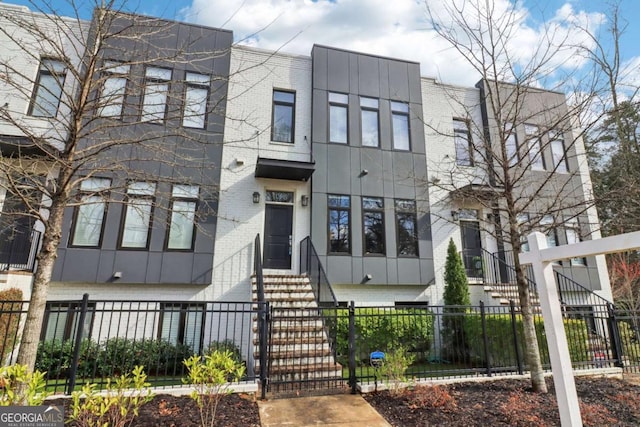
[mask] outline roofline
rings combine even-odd
[[[340,51],[347,53],[350,53],[365,56],[390,60],[408,63],[415,64],[421,66],[420,62],[409,60],[396,58],[380,55],[355,51],[342,48],[338,48],[330,46],[318,44],[313,43],[312,50],[317,47]]]

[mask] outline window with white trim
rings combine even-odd
[[[195,223],[195,216],[199,192],[199,187],[190,185],[174,185],[172,192],[170,223],[166,247],[170,250],[192,250],[193,246]]]
[[[184,127],[197,128],[204,129],[206,120],[207,101],[209,93],[210,81],[210,76],[191,72],[186,72],[186,83],[183,118],[182,123]]]
[[[392,101],[390,103],[391,107],[392,119],[393,141],[393,148],[397,150],[410,150],[410,136],[409,113],[409,104],[404,102]]]
[[[141,120],[154,123],[161,123],[165,120],[167,105],[167,100],[169,88],[169,82],[172,76],[172,70],[168,69],[153,67],[147,67],[145,71],[145,89],[143,101]]]
[[[103,72],[103,80],[99,103],[99,115],[103,117],[119,118],[122,117],[125,95],[127,81],[127,77],[130,71],[130,65],[123,64],[113,61],[105,61]]]
[[[545,164],[544,157],[542,151],[541,141],[538,126],[529,124],[525,124],[524,127],[528,146],[529,154],[529,159],[531,166],[531,170],[537,170],[541,171],[546,169]]]
[[[152,214],[156,184],[147,182],[132,182],[128,185],[126,203],[124,209],[122,221],[122,232],[120,242],[120,248],[135,248],[140,249],[147,248],[149,240]]]
[[[34,88],[30,105],[28,115],[36,117],[55,117],[57,113],[63,90],[67,70],[65,64],[59,60],[48,58],[43,58],[40,63],[39,70]]]
[[[107,178],[86,178],[80,185],[79,195],[81,204],[75,208],[73,231],[71,238],[71,246],[94,247],[99,247],[102,239],[104,218],[106,213],[108,193],[111,184],[111,180]]]

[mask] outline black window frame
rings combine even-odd
[[[419,258],[419,246],[418,229],[417,216],[416,201],[408,199],[394,199],[394,215],[396,231],[396,252],[398,257],[415,258]],[[414,253],[412,254],[401,253],[401,248],[400,231],[401,229],[400,216],[411,216],[413,223],[413,241]],[[407,208],[403,205],[407,203],[413,204],[412,208]],[[401,228],[406,230],[404,227]]]
[[[473,146],[469,120],[455,117],[452,119],[453,125],[454,147],[455,153],[456,165],[460,166],[473,167],[475,163]],[[468,158],[466,162],[462,162],[458,155],[458,138],[463,138],[466,142],[466,147]],[[460,123],[464,125],[464,129],[457,127],[455,123]]]
[[[336,92],[328,92],[328,134],[327,139],[330,143],[350,145],[349,144],[349,95],[344,93]],[[344,109],[344,113],[346,126],[345,133],[345,141],[335,141],[331,139],[332,134],[331,129],[332,129],[331,112],[333,108]],[[341,102],[336,100],[332,100],[331,97],[332,95],[347,96],[346,102]]]
[[[193,71],[185,71],[185,77],[183,105],[181,120],[181,125],[186,128],[191,129],[206,129],[208,124],[208,114],[209,100],[211,93],[211,75],[200,73]],[[185,124],[186,113],[187,111],[187,100],[188,102],[187,94],[189,89],[206,89],[206,96],[204,102],[204,111],[202,121],[203,122],[202,126],[190,126]],[[193,80],[189,80],[189,74],[202,76],[208,78],[207,83]]]
[[[97,102],[99,103],[97,110],[97,115],[100,117],[116,120],[122,120],[124,113],[128,85],[129,87],[131,66],[132,65],[114,60],[105,60],[103,64],[102,78],[99,95]],[[106,84],[111,79],[124,79],[125,83],[123,88],[122,99],[119,114],[115,115],[105,115],[103,110],[107,107],[112,105],[108,104],[103,104],[105,96],[104,92]],[[118,71],[118,67],[126,67],[127,71]]]
[[[283,89],[278,89],[274,88],[272,96],[272,104],[271,127],[271,141],[290,144],[295,144],[295,133],[296,99],[296,91]],[[275,125],[276,121],[276,106],[285,106],[291,108],[291,113],[290,140],[276,139],[276,129]],[[291,102],[276,99],[276,93],[288,94],[293,95],[293,101]]]
[[[362,242],[363,256],[386,256],[386,236],[384,204],[384,197],[362,196],[361,198],[362,220]],[[380,237],[381,239],[380,243],[381,249],[374,251],[369,251],[367,233],[368,228],[366,219],[368,214],[371,215],[376,214],[380,214],[381,228],[382,233]],[[375,208],[369,207],[365,207],[366,199],[374,201],[379,201],[380,207]]]
[[[186,332],[187,322],[187,313],[202,313],[202,317],[200,327],[200,332],[197,343],[192,350],[195,354],[201,354],[203,347],[205,331],[207,307],[207,303],[189,302],[162,302],[160,305],[160,312],[158,318],[157,338],[177,345],[182,345],[189,346],[185,341],[185,337],[189,337]],[[164,319],[167,312],[175,312],[179,310],[178,326],[178,335],[175,339],[175,343],[171,341],[171,337],[167,338],[163,337],[163,331]],[[177,308],[178,310],[168,310],[168,308]],[[194,333],[193,337],[196,337]]]
[[[509,145],[508,143],[510,138],[513,138],[514,150],[515,150],[514,154],[516,154],[510,158],[506,158],[507,165],[506,166],[510,168],[515,166],[519,163],[521,159],[520,154],[520,148],[516,128],[513,124],[507,124],[505,131],[505,137],[506,135],[505,143],[505,147],[506,155],[509,156]]]
[[[390,102],[391,116],[391,124],[392,146],[394,150],[401,151],[410,152],[412,149],[411,131],[410,114],[410,106],[408,102],[391,100]],[[395,120],[396,116],[406,118],[407,127],[406,130],[407,144],[407,148],[399,148],[396,144],[396,131]],[[406,107],[406,109],[398,109],[394,107],[398,105],[402,105]]]
[[[154,189],[153,194],[149,195],[145,194],[141,194],[129,193],[130,185],[127,186],[125,199],[124,199],[121,217],[118,239],[118,244],[117,248],[123,250],[142,250],[140,251],[148,250],[150,244],[152,227],[156,202],[156,198],[155,194],[157,190],[157,184],[153,182],[137,181],[133,181],[128,184],[138,183],[142,183],[142,182],[154,185]],[[124,246],[123,241],[127,216],[127,212],[130,207],[136,204],[131,202],[136,200],[148,200],[151,202],[150,207],[148,226],[147,231],[146,242],[144,246]]]
[[[533,171],[546,171],[547,167],[543,149],[542,141],[538,125],[528,123],[524,124],[526,142],[527,146],[529,162]],[[541,168],[537,167],[538,163],[536,158],[540,158]],[[535,127],[535,133],[529,130]]]
[[[75,340],[77,332],[77,328],[79,323],[82,306],[82,302],[52,302],[46,302],[46,306],[43,321],[43,326],[40,333],[40,341],[44,342],[57,341],[63,341]],[[55,336],[53,337],[47,337],[50,322],[52,321],[52,314],[60,315],[65,312],[66,316],[62,337]],[[84,328],[88,329],[88,334],[83,335],[83,339],[90,339],[96,312],[96,302],[89,302],[86,315]],[[60,321],[57,318],[56,324]]]
[[[101,248],[103,240],[106,223],[106,219],[109,208],[109,196],[111,192],[111,186],[113,182],[111,178],[101,177],[93,177],[85,179],[83,182],[92,179],[102,179],[110,181],[106,189],[95,191],[84,190],[80,187],[76,195],[77,204],[74,208],[68,243],[67,247],[74,248],[96,249]],[[97,245],[84,245],[75,243],[75,238],[77,233],[78,219],[79,213],[81,208],[87,204],[81,203],[85,197],[101,197],[104,205],[104,210],[101,221],[99,238]]]
[[[66,65],[62,59],[51,57],[42,57],[40,60],[36,80],[32,92],[27,115],[32,117],[45,118],[53,118],[57,116],[59,110],[61,99],[64,91],[64,87],[67,71]],[[44,90],[55,96],[57,103],[55,106],[55,112],[52,114],[33,114],[37,106],[44,110],[37,102],[39,91]],[[56,81],[56,89],[59,89],[59,93],[54,94],[44,86],[41,85],[42,76],[52,76]],[[62,65],[64,70],[60,72],[56,72],[54,66],[47,66],[45,61],[50,61],[58,63]],[[62,75],[62,79],[58,78]]]
[[[144,90],[141,97],[140,119],[142,123],[159,124],[165,124],[167,120],[168,105],[170,99],[171,83],[173,76],[174,70],[168,67],[156,66],[147,66],[145,69],[144,82],[143,84]],[[146,116],[153,115],[153,113],[147,114],[145,112],[145,99],[147,95],[147,90],[150,85],[157,84],[161,84],[165,82],[167,87],[166,89],[164,103],[164,110],[161,118],[155,119],[146,118]],[[150,69],[155,69],[169,71],[170,74],[168,78],[161,78],[150,76],[147,74]]]
[[[362,147],[375,148],[380,148],[380,112],[379,99],[370,97],[360,96],[359,104],[360,106],[360,142]],[[376,116],[376,145],[369,145],[364,143],[364,112],[368,113],[375,112]],[[363,105],[363,100],[368,100],[375,101],[377,106],[375,107]]]
[[[549,133],[549,147],[550,147],[553,170],[558,173],[565,174],[571,173],[570,172],[567,149],[565,145],[564,138],[561,132],[553,131]],[[554,154],[554,142],[559,142],[562,149],[562,155],[558,162],[556,162],[556,158]],[[560,164],[564,164],[564,168],[560,168]]]
[[[333,255],[351,255],[353,247],[352,242],[352,223],[351,200],[351,196],[342,194],[327,194],[327,228],[328,232],[327,237],[327,253]],[[347,216],[347,239],[346,250],[332,250],[331,227],[331,211],[346,212]],[[348,206],[331,206],[329,201],[331,197],[339,197],[343,200],[348,200]]]
[[[194,251],[197,229],[199,203],[201,188],[197,185],[183,184],[187,187],[198,187],[198,195],[194,197],[176,196],[174,195],[175,187],[182,186],[179,184],[172,187],[168,215],[168,221],[166,231],[164,246],[164,250],[168,252],[192,252]],[[191,243],[190,248],[171,248],[169,247],[171,231],[171,226],[173,223],[174,206],[177,201],[182,202],[194,202],[192,229]]]

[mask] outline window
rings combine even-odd
[[[55,117],[59,106],[66,74],[66,67],[62,61],[51,59],[42,59],[34,89],[28,115],[36,117]]]
[[[561,134],[557,132],[551,132],[550,135],[550,143],[554,169],[558,172],[563,173],[568,172],[568,168],[564,144]]]
[[[557,246],[557,235],[555,227],[553,227],[554,219],[552,215],[544,215],[540,221],[540,225],[543,226],[543,231],[546,235],[548,247],[552,247]]]
[[[180,344],[189,346],[194,353],[199,353],[201,349],[205,316],[205,304],[162,303],[161,308],[159,334],[159,338],[174,345]]]
[[[581,242],[580,224],[576,218],[573,218],[566,221],[564,228],[567,244],[573,244]],[[586,265],[586,259],[583,257],[576,258],[571,258],[571,265]]]
[[[275,191],[267,190],[265,196],[266,202],[273,203],[280,203],[293,204],[294,200],[294,192]]]
[[[111,61],[106,61],[104,65],[104,80],[100,99],[99,116],[108,117],[118,118],[122,116],[127,79],[130,70],[130,66]]]
[[[72,246],[95,247],[99,247],[102,237],[103,225],[107,204],[106,202],[107,192],[111,184],[110,179],[102,178],[86,178],[80,185],[80,193],[81,204],[75,209],[73,233],[71,240]]]
[[[124,209],[122,231],[120,242],[120,248],[148,248],[149,233],[156,184],[152,183],[142,182],[131,182],[127,189],[127,201]]]
[[[328,210],[329,232],[329,253],[351,253],[350,236],[350,197],[341,195],[328,195]]]
[[[519,161],[519,157],[517,139],[515,131],[511,125],[507,124],[505,145],[506,155],[506,160],[507,164],[511,167],[516,165]]]
[[[171,213],[171,218],[168,235],[167,249],[176,250],[192,250],[194,237],[195,216],[199,190],[199,186],[181,185],[175,185],[172,190]]]
[[[272,141],[281,142],[292,143],[294,142],[295,110],[295,93],[283,91],[274,90],[273,95],[272,139]]]
[[[399,150],[410,150],[410,139],[409,116],[409,106],[407,103],[392,101],[391,102],[393,136],[393,148]]]
[[[395,213],[397,240],[397,256],[418,256],[417,218],[416,213],[416,205],[414,200],[395,200]]]
[[[184,127],[199,128],[201,129],[205,127],[205,123],[207,103],[209,92],[210,80],[210,76],[188,72],[186,74],[186,83],[183,122],[182,123]]]
[[[73,340],[76,336],[81,313],[81,303],[58,303],[48,302],[46,306],[43,325],[45,325],[41,331],[41,340],[46,341],[51,341],[55,340],[62,341]],[[83,338],[89,338],[95,309],[95,303],[89,303],[87,312],[82,327],[82,334]]]
[[[169,87],[169,81],[171,80],[172,70],[153,67],[147,67],[145,74],[145,90],[143,102],[142,115],[141,120],[159,124],[165,120],[167,98]]]
[[[329,103],[329,141],[335,143],[348,143],[348,95],[337,93],[329,93],[328,97]]]
[[[456,164],[460,166],[473,166],[473,153],[471,143],[471,135],[469,129],[469,123],[465,120],[457,119],[453,119],[454,137],[456,156]]]
[[[382,198],[362,197],[363,224],[364,246],[364,254],[385,254],[385,238],[384,215],[384,206]]]
[[[529,154],[529,158],[531,165],[532,170],[546,170],[544,158],[542,153],[541,142],[539,135],[539,130],[537,126],[533,125],[525,124],[525,134],[527,139]]]
[[[530,218],[529,213],[524,212],[517,214],[516,219],[519,230],[521,234],[521,240],[520,238],[521,246],[521,252],[528,252],[530,249],[528,241],[528,236],[526,232]]]
[[[377,99],[361,97],[360,99],[361,115],[361,121],[362,143],[363,146],[375,147],[379,146],[378,102]]]

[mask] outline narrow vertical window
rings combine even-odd
[[[203,327],[205,319],[205,304],[162,303],[161,308],[159,334],[159,338],[174,345],[184,345],[189,347],[196,354],[201,351],[203,331]]]
[[[127,197],[122,222],[122,233],[120,243],[120,248],[148,248],[149,234],[156,185],[154,183],[140,182],[131,182],[127,189]]]
[[[169,84],[172,74],[172,70],[153,67],[148,67],[145,72],[145,89],[143,103],[141,120],[156,123],[164,122],[166,113]]]
[[[418,256],[418,245],[417,226],[416,205],[414,200],[395,200],[395,211],[397,242],[397,256]]]
[[[273,95],[272,139],[272,141],[280,142],[293,143],[294,139],[295,113],[295,93],[293,92],[274,90]]]
[[[516,219],[517,223],[520,234],[521,252],[528,252],[530,249],[527,236],[526,229],[530,219],[529,212],[518,213]]]
[[[74,215],[74,223],[71,241],[71,246],[98,247],[100,244],[103,232],[103,224],[107,206],[107,193],[111,183],[110,179],[100,178],[86,178],[80,185],[80,205],[76,207]]]
[[[63,62],[53,59],[42,59],[40,65],[38,74],[34,89],[28,114],[35,117],[55,117],[57,113],[61,98],[66,74],[66,68]]]
[[[205,127],[206,112],[207,106],[207,99],[209,94],[210,78],[208,75],[186,72],[186,83],[183,121],[182,123],[184,127],[199,128],[201,129]]]
[[[384,214],[384,206],[382,198],[362,197],[363,224],[364,246],[364,254],[385,254],[385,237]]]
[[[328,97],[329,105],[329,142],[348,144],[348,95],[337,93],[329,93]]]
[[[403,102],[391,101],[392,122],[393,134],[393,148],[399,150],[410,150],[410,138],[409,115],[409,105]]]
[[[581,242],[580,224],[576,218],[573,218],[566,221],[564,228],[567,244],[573,244]],[[586,259],[583,257],[571,258],[571,265],[586,265]]]
[[[550,139],[551,155],[552,153],[553,164],[555,171],[562,173],[568,172],[568,168],[565,148],[561,133],[557,132],[551,132],[549,135]]]
[[[558,245],[557,235],[557,231],[554,225],[554,219],[552,215],[544,215],[541,220],[539,224],[543,227],[543,231],[546,235],[546,238],[548,247],[553,247]]]
[[[362,97],[360,98],[361,116],[361,122],[362,144],[363,146],[374,147],[379,147],[379,104],[378,99]]]
[[[329,251],[331,253],[351,253],[350,215],[351,211],[350,202],[350,197],[342,195],[328,195]]]
[[[524,125],[526,135],[529,153],[529,159],[531,166],[531,170],[544,170],[546,169],[541,147],[541,143],[538,126],[527,124]]]
[[[99,115],[105,117],[120,118],[122,115],[124,103],[127,78],[130,70],[130,66],[111,61],[106,61],[104,65],[103,75],[103,81],[100,99],[99,110]]]
[[[460,166],[473,166],[473,153],[471,143],[471,136],[468,123],[466,120],[458,119],[453,119],[454,140],[456,156],[456,164]]]
[[[41,341],[65,341],[75,339],[79,325],[80,317],[80,313],[82,308],[80,303],[73,303],[47,302],[43,322],[44,327],[41,330]],[[82,331],[82,336],[87,339],[91,337],[91,331],[95,309],[95,303],[89,303],[87,312],[83,323],[81,327]]]
[[[514,166],[518,163],[519,159],[518,147],[517,140],[516,132],[512,125],[507,124],[506,132],[505,147],[506,162],[510,167]]]
[[[174,185],[172,192],[171,211],[169,229],[166,248],[172,250],[193,250],[195,220],[195,216],[199,192],[199,186],[181,185]]]

